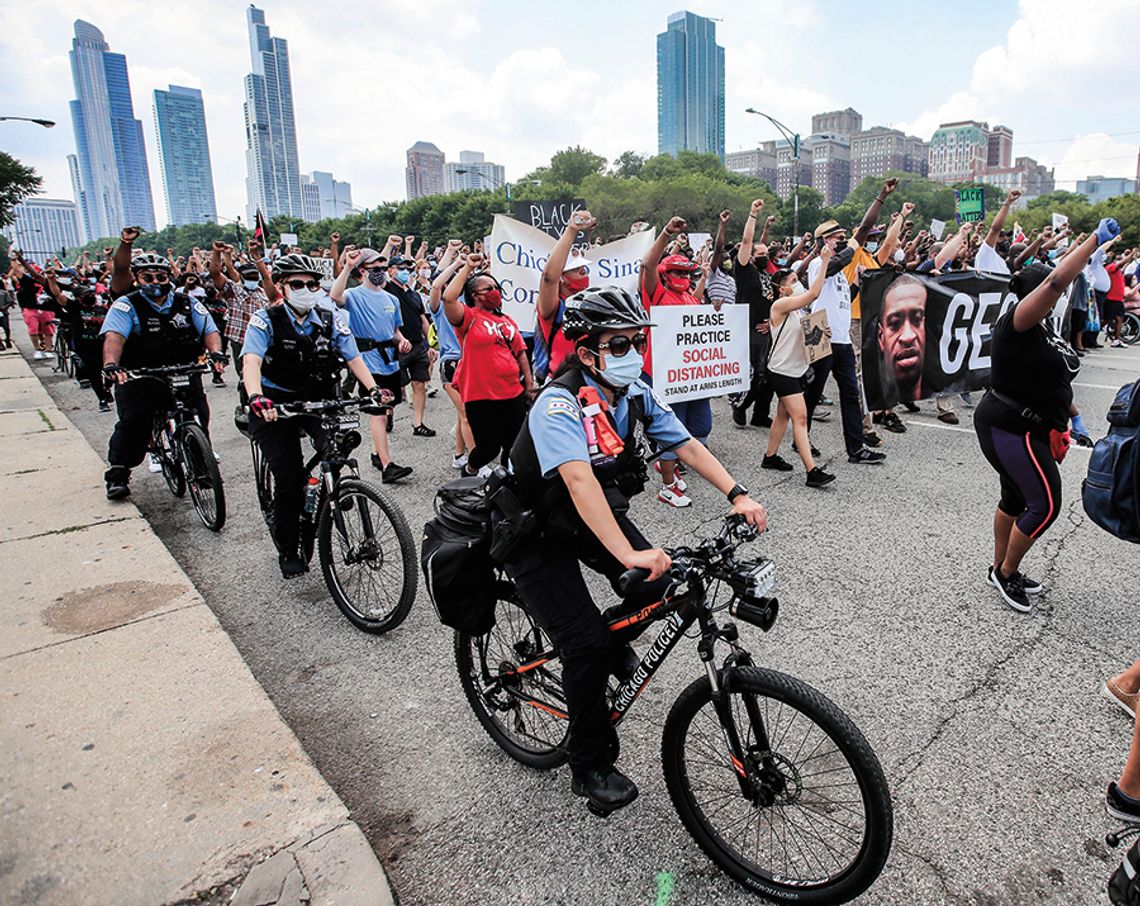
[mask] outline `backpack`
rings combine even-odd
[[[496,565],[491,556],[492,525],[491,516],[492,508],[485,479],[474,476],[454,480],[441,486],[436,495],[435,508],[436,516],[424,525],[421,547],[421,564],[428,592],[441,622],[445,625],[470,635],[483,635],[494,625],[496,590]]]
[[[1082,485],[1082,498],[1085,511],[1094,522],[1116,537],[1135,543],[1140,543],[1140,380],[1119,390],[1106,418],[1111,426],[1108,434],[1096,443],[1091,455],[1087,476]]]

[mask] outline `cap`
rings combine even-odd
[[[385,260],[381,254],[374,249],[370,248],[365,248],[361,250],[360,257],[357,262],[357,266],[361,267],[369,265],[379,260]]]
[[[411,269],[415,264],[414,260],[398,255],[394,255],[388,262],[388,267],[403,267]]]
[[[572,250],[566,261],[562,272],[564,272],[584,267],[589,267],[593,262],[589,260],[582,254],[576,250]]]
[[[814,237],[818,239],[823,237],[829,234],[843,229],[838,222],[833,219],[822,223],[814,230]]]

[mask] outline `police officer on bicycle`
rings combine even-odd
[[[276,260],[272,275],[285,304],[268,307],[250,317],[242,351],[244,385],[249,395],[250,435],[259,446],[271,469],[274,488],[273,536],[279,552],[279,564],[284,579],[295,578],[308,570],[300,551],[300,520],[307,480],[300,440],[301,432],[307,433],[318,451],[329,443],[318,416],[312,413],[279,420],[276,404],[334,399],[338,394],[338,378],[342,367],[346,367],[378,403],[392,396],[379,388],[366,367],[345,319],[317,303],[324,297],[320,282],[324,273],[311,257],[294,253]]]
[[[184,293],[174,291],[169,261],[150,252],[133,256],[130,266],[136,289],[111,304],[100,332],[103,338],[102,373],[107,382],[114,385],[118,420],[109,442],[109,468],[105,474],[107,499],[116,500],[129,496],[130,470],[143,461],[156,416],[164,413],[171,402],[169,385],[164,381],[148,377],[129,379],[129,369],[165,367],[193,363],[207,351],[216,373],[224,369],[227,359],[222,350],[221,337],[205,307]],[[199,374],[190,376],[189,399],[204,430],[208,431],[209,411]]]
[[[580,568],[583,563],[615,584],[624,571],[636,567],[649,571],[647,583],[629,603],[638,606],[661,599],[671,561],[664,551],[651,546],[627,515],[629,498],[643,489],[647,479],[645,456],[633,432],[639,421],[647,438],[663,450],[673,450],[681,460],[726,495],[733,511],[761,530],[767,525],[765,511],[701,443],[694,441],[682,423],[641,378],[646,326],[651,326],[646,311],[626,291],[616,287],[589,288],[567,298],[562,331],[575,346],[535,402],[509,456],[520,497],[536,508],[542,538],[505,565],[521,598],[561,651],[564,687],[570,719],[568,749],[573,791],[607,812],[631,803],[638,793],[635,784],[614,767],[617,745],[606,700],[607,675],[625,676],[631,669],[632,650],[611,634],[592,599]]]

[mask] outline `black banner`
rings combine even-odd
[[[560,200],[520,201],[513,202],[513,217],[557,239],[561,238],[562,234],[574,213],[587,207],[584,199],[562,199]],[[587,244],[589,236],[584,232],[579,232],[573,245],[578,246]]]
[[[867,403],[872,412],[887,409],[904,400],[926,399],[943,392],[963,392],[988,388],[990,380],[990,342],[994,323],[1017,299],[1008,289],[1009,278],[972,271],[930,277],[884,269],[864,273],[859,293],[862,324],[862,370]],[[1069,293],[1064,294],[1054,309],[1051,328],[1068,339]]]

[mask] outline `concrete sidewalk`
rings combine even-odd
[[[104,500],[103,462],[50,398],[24,357],[11,350],[0,354],[0,574],[4,576],[0,628],[0,904],[209,904],[347,906],[393,903],[382,868],[357,824],[306,755],[193,585],[133,505]],[[22,347],[29,350],[19,319],[12,318]]]

